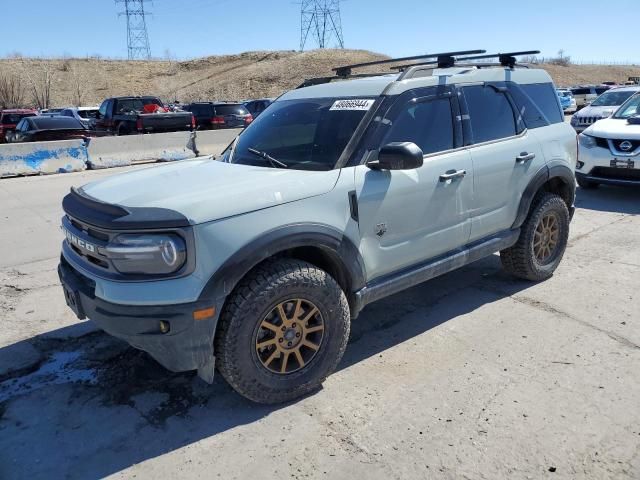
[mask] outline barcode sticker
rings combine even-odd
[[[374,99],[351,99],[347,100],[339,100],[335,101],[330,110],[357,111],[368,111],[374,103]]]

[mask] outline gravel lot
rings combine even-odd
[[[90,322],[78,323],[66,308],[55,270],[62,236],[59,230],[60,200],[69,188],[115,172],[110,171],[0,180],[0,458],[0,478],[64,479],[131,478],[364,478],[368,479],[455,478],[517,479],[522,478],[640,479],[640,191],[607,187],[591,192],[579,191],[570,244],[561,267],[551,280],[536,285],[511,279],[501,272],[497,255],[367,307],[353,326],[352,339],[338,371],[327,380],[322,390],[295,403],[274,407],[257,406],[237,396],[220,377],[209,387],[192,374],[170,374],[147,356],[94,329]]]

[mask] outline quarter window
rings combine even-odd
[[[404,105],[396,115],[389,133],[384,138],[383,145],[394,142],[413,142],[421,148],[424,154],[436,153],[454,148],[454,142],[453,123],[450,98],[441,97],[424,101],[414,100]]]
[[[463,87],[463,90],[469,112],[474,143],[478,143],[510,137],[516,135],[516,124],[513,110],[510,103],[505,94],[488,85],[478,85],[474,86]]]

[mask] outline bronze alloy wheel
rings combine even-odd
[[[549,212],[541,218],[534,232],[533,241],[533,247],[535,258],[539,263],[544,265],[552,259],[555,253],[559,238],[560,228],[560,224],[556,215],[554,212]]]
[[[320,348],[324,334],[324,321],[318,308],[310,301],[299,298],[293,298],[280,303],[273,308],[264,318],[258,328],[255,345],[257,356],[263,366],[271,372],[279,374],[287,374],[295,372],[301,369],[313,359]]]

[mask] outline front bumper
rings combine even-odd
[[[213,364],[213,338],[221,306],[206,300],[183,304],[148,306],[124,305],[107,302],[95,296],[95,282],[75,270],[62,256],[58,273],[66,295],[73,295],[78,305],[73,309],[80,319],[88,318],[109,334],[125,341],[135,348],[145,351],[166,368],[174,372],[198,370],[201,376],[207,380],[212,380]],[[194,311],[212,308],[216,309],[214,315],[202,320],[194,320]],[[161,320],[169,324],[169,331],[162,334],[160,324]]]
[[[608,148],[597,146],[592,148],[579,147],[579,164],[575,169],[576,178],[587,181],[602,184],[640,186],[640,155],[630,156],[617,156]],[[614,159],[633,162],[635,168],[628,168],[612,167],[612,161]]]

